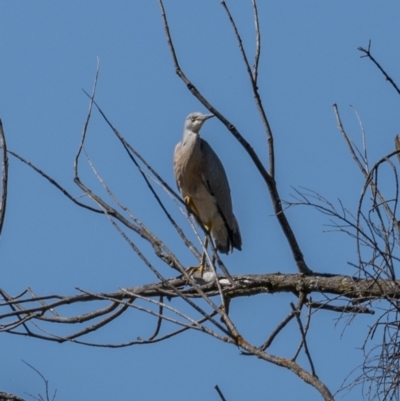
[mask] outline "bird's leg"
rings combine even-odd
[[[194,272],[198,271],[200,272],[200,276],[202,279],[204,272],[204,271],[206,264],[206,255],[208,243],[208,235],[210,234],[211,230],[211,224],[207,225],[203,225],[207,233],[204,241],[203,248],[204,248],[202,256],[200,265],[198,266],[193,266],[188,268],[187,271],[191,276]],[[185,202],[186,204],[186,199]]]
[[[198,268],[200,272],[200,277],[203,277],[203,275],[206,263],[206,258],[208,242],[208,235],[210,235],[211,231],[211,223],[204,225],[204,226],[206,233],[206,235],[203,246],[203,253],[200,266]]]
[[[204,250],[202,256],[200,265],[196,267],[190,267],[186,270],[190,275],[199,270],[201,279],[203,275],[206,263],[206,252],[208,244],[208,236],[211,232],[211,223],[207,224],[204,224],[204,227],[207,234],[203,245]],[[197,209],[192,200],[189,196],[185,196],[183,200],[189,210],[193,212],[197,217],[198,220],[199,218],[199,214]]]
[[[187,207],[190,213],[191,212],[195,212],[193,213],[197,216],[199,216],[198,210],[197,209],[193,202],[189,196],[185,196],[183,200]]]
[[[208,239],[207,235],[205,239],[203,244],[204,250],[202,256],[200,265],[198,266],[192,266],[187,269],[188,274],[191,275],[195,273],[197,271],[199,271],[201,279],[203,276],[204,271],[206,264],[206,251],[208,244]]]
[[[208,244],[208,236],[206,235],[203,246],[204,249],[203,252],[200,266],[199,267],[200,273],[200,277],[203,277],[203,275],[205,267],[206,261],[206,252]],[[207,225],[206,228],[207,232],[209,232],[207,229]]]
[[[186,269],[186,272],[190,275],[194,274],[197,270],[200,274],[200,277],[203,278],[204,270],[206,266],[206,261],[208,241],[208,237],[206,237],[206,238],[203,245],[205,249],[204,248],[203,254],[201,257],[201,261],[199,265],[197,266],[191,266]]]

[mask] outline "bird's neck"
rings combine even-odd
[[[185,147],[189,147],[197,145],[196,144],[199,140],[199,134],[195,132],[189,130],[185,130],[183,136],[182,142]]]
[[[200,155],[199,149],[200,147],[200,138],[198,134],[198,133],[192,131],[186,130],[185,130],[183,135],[182,144],[184,150],[185,160],[186,158],[185,163],[198,162],[194,160],[192,159],[195,158]]]

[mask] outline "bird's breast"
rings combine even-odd
[[[198,190],[198,186],[202,184],[202,161],[200,145],[197,135],[193,134],[185,137],[177,146],[175,150],[174,161],[174,170],[177,183],[183,196],[190,196]]]

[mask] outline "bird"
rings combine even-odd
[[[198,223],[213,237],[217,250],[221,253],[228,254],[235,248],[241,251],[242,241],[238,222],[233,212],[231,193],[226,173],[221,161],[207,141],[200,137],[199,132],[205,121],[212,118],[214,114],[203,114],[199,112],[195,112],[188,115],[184,124],[183,138],[175,147],[173,164],[176,183],[189,213],[193,215]],[[204,270],[204,254],[201,266]]]

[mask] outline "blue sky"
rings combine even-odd
[[[98,57],[101,65],[96,100],[116,127],[170,184],[174,185],[172,162],[173,147],[180,140],[185,116],[193,111],[206,111],[176,76],[165,38],[157,1],[4,1],[0,2],[0,113],[9,147],[36,164],[78,197],[81,193],[72,181],[72,168],[89,103],[82,90],[91,91]],[[400,82],[399,2],[259,1],[262,41],[259,86],[275,138],[278,183],[282,197],[287,200],[300,185],[317,191],[333,201],[340,199],[353,211],[364,183],[337,129],[332,104],[337,103],[348,132],[359,145],[362,137],[352,106],[358,111],[366,131],[372,163],[393,149],[393,138],[399,131],[398,95],[369,60],[361,59],[357,46],[366,46],[371,38],[373,53],[395,80]],[[0,389],[26,397],[26,393],[44,393],[43,383],[21,360],[25,360],[40,370],[58,392],[57,400],[103,400],[127,397],[146,400],[219,400],[214,388],[217,383],[229,401],[247,399],[255,400],[320,399],[316,391],[289,372],[250,357],[241,356],[237,349],[199,333],[188,333],[159,344],[115,350],[51,343],[2,333],[0,348],[2,359]],[[14,295],[29,287],[38,294],[74,294],[76,286],[91,291],[111,291],[156,280],[104,217],[79,209],[30,169],[11,158],[7,214],[0,243],[1,288]],[[166,0],[165,5],[181,67],[206,98],[234,124],[266,162],[267,158],[266,140],[236,43],[220,2],[213,0],[192,1]],[[234,208],[243,236],[243,250],[223,258],[231,274],[283,272],[296,273],[296,268],[285,240],[275,220],[266,188],[245,152],[219,121],[213,118],[201,131],[223,161],[231,186]],[[88,134],[87,150],[99,172],[117,196],[188,264],[194,263],[146,190],[140,177],[100,116],[95,113]],[[337,315],[321,312],[314,315],[309,340],[318,375],[334,393],[348,373],[363,361],[360,348],[372,319],[359,315],[347,329]],[[356,259],[355,244],[345,235],[327,232],[327,218],[309,209],[289,209],[288,216],[311,269],[321,272],[354,274],[348,263]],[[230,311],[239,328],[255,343],[261,343],[290,310],[289,302],[296,300],[290,293],[234,300]],[[150,335],[153,328],[143,316],[133,313],[90,337],[95,342],[117,342]],[[254,54],[254,29],[251,2],[229,2],[251,60]],[[290,358],[298,344],[296,324],[288,327],[270,351]],[[173,201],[164,200],[187,232],[191,231]],[[100,189],[88,166],[82,166],[82,178],[94,188]],[[344,399],[362,400],[361,393],[356,389]],[[176,274],[161,267],[168,278]]]

